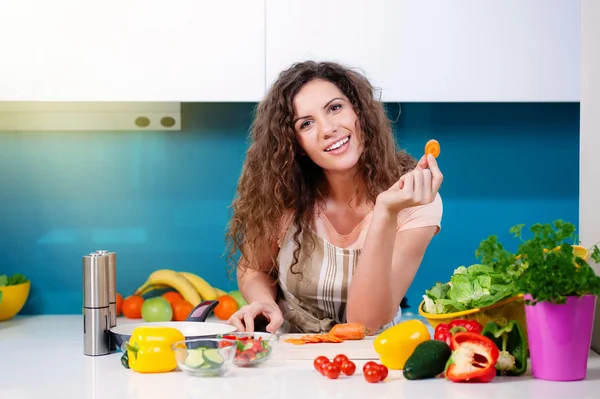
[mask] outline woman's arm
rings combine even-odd
[[[256,258],[257,262],[257,267],[248,267],[245,261],[240,263],[237,270],[238,287],[244,298],[248,303],[232,315],[227,321],[234,326],[240,331],[254,331],[256,318],[261,314],[267,318],[269,322],[266,326],[266,330],[273,333],[276,332],[283,322],[283,316],[277,304],[276,299],[277,288],[276,283],[270,276],[270,272],[273,264],[271,257]]]
[[[276,302],[276,285],[272,278],[268,274],[268,270],[261,268],[260,270],[248,269],[243,270],[239,268],[237,270],[237,280],[239,289],[243,297],[248,303],[257,302]]]
[[[237,280],[239,289],[246,302],[250,303],[255,302],[260,302],[267,303],[276,301],[277,286],[275,281],[269,276],[273,265],[272,255],[278,246],[274,243],[271,249],[271,254],[265,251],[260,255],[253,255],[250,251],[248,256],[251,258],[247,261],[241,261],[237,269]],[[248,262],[253,262],[258,266],[252,267],[248,267]]]
[[[347,304],[347,322],[361,322],[373,332],[378,331],[380,327],[390,322],[397,313],[401,301],[413,280],[423,258],[426,248],[437,230],[435,226],[416,228],[396,233],[397,222],[394,215],[381,214],[374,215],[360,258],[349,289]]]
[[[414,170],[404,175],[392,187],[378,195],[372,219],[348,293],[346,314],[348,322],[361,322],[374,333],[382,326],[390,322],[397,312],[401,301],[413,280],[429,244],[438,229],[442,214],[442,204],[438,191],[444,178],[433,155],[423,155]],[[398,229],[398,219],[401,212],[400,225]]]
[[[398,231],[398,213],[386,211],[383,206],[375,207],[373,216],[349,290],[347,302],[347,320],[361,322],[375,332],[382,326],[390,322],[397,313],[401,302],[412,282],[421,263],[426,250],[437,231],[442,212],[441,199],[438,194],[432,203],[411,211],[409,220],[404,221],[404,228]]]

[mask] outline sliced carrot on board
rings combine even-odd
[[[284,342],[296,345],[300,345],[322,343],[341,343],[345,340],[334,336],[330,334],[307,334],[297,338],[288,338]]]
[[[304,340],[295,338],[290,338],[285,340],[286,343],[290,343],[296,345],[303,345],[307,343]]]
[[[344,340],[333,335],[329,334],[325,334],[324,337],[324,342],[333,343],[340,343],[344,341]]]
[[[343,323],[335,325],[328,333],[312,334],[307,334],[303,335],[299,338],[289,338],[285,340],[285,342],[297,345],[301,345],[313,343],[341,343],[347,340],[360,340],[370,333],[369,329],[361,323],[355,323]]]
[[[427,155],[431,154],[432,155],[436,158],[440,155],[440,145],[438,141],[434,139],[430,139],[426,144],[425,147],[425,154]]]

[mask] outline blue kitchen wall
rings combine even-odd
[[[215,285],[227,291],[237,286],[226,277],[224,257],[224,231],[246,147],[247,132],[255,104],[222,104],[183,104],[184,128],[182,132],[136,132],[0,133],[0,273],[23,273],[32,280],[32,292],[22,314],[80,313],[81,309],[81,256],[97,249],[116,251],[118,258],[118,291],[127,296],[156,268],[169,268],[196,272]],[[439,160],[445,179],[441,192],[444,202],[443,229],[432,243],[408,296],[409,305],[416,306],[425,290],[439,280],[447,280],[455,267],[475,262],[474,252],[479,242],[490,234],[499,234],[502,239],[509,239],[508,230],[513,224],[543,222],[562,218],[578,224],[579,104],[403,104],[396,127],[400,144],[419,157],[428,138],[439,139],[442,150]],[[397,104],[389,104],[390,117],[395,118],[400,108]]]

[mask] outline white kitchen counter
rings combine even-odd
[[[399,371],[391,370],[385,382],[370,384],[364,380],[361,370],[365,360],[357,360],[357,373],[351,377],[343,376],[336,380],[329,380],[317,373],[309,360],[272,360],[256,368],[234,368],[222,378],[207,378],[193,377],[181,372],[146,375],[136,373],[123,367],[120,362],[121,352],[99,357],[83,356],[81,316],[22,316],[0,324],[0,399],[67,398],[85,399],[164,399],[168,397],[175,399],[274,398],[295,398],[324,399],[351,398],[442,398],[450,399],[475,397],[482,398],[598,398],[600,390],[600,355],[590,352],[588,379],[577,382],[550,382],[533,379],[529,371],[525,376],[497,378],[487,384],[455,383],[442,379],[414,381],[405,380]],[[341,354],[344,348],[339,344]]]

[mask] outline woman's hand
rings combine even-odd
[[[253,302],[242,307],[229,318],[228,323],[236,327],[238,331],[245,332],[254,332],[254,319],[259,315],[263,315],[270,321],[265,330],[274,334],[283,323],[283,315],[278,305],[274,302]]]
[[[430,155],[421,158],[414,170],[405,174],[393,185],[387,190],[379,194],[375,204],[384,207],[388,212],[396,214],[403,209],[415,206],[428,204],[434,200],[443,181],[443,176],[434,157]]]

